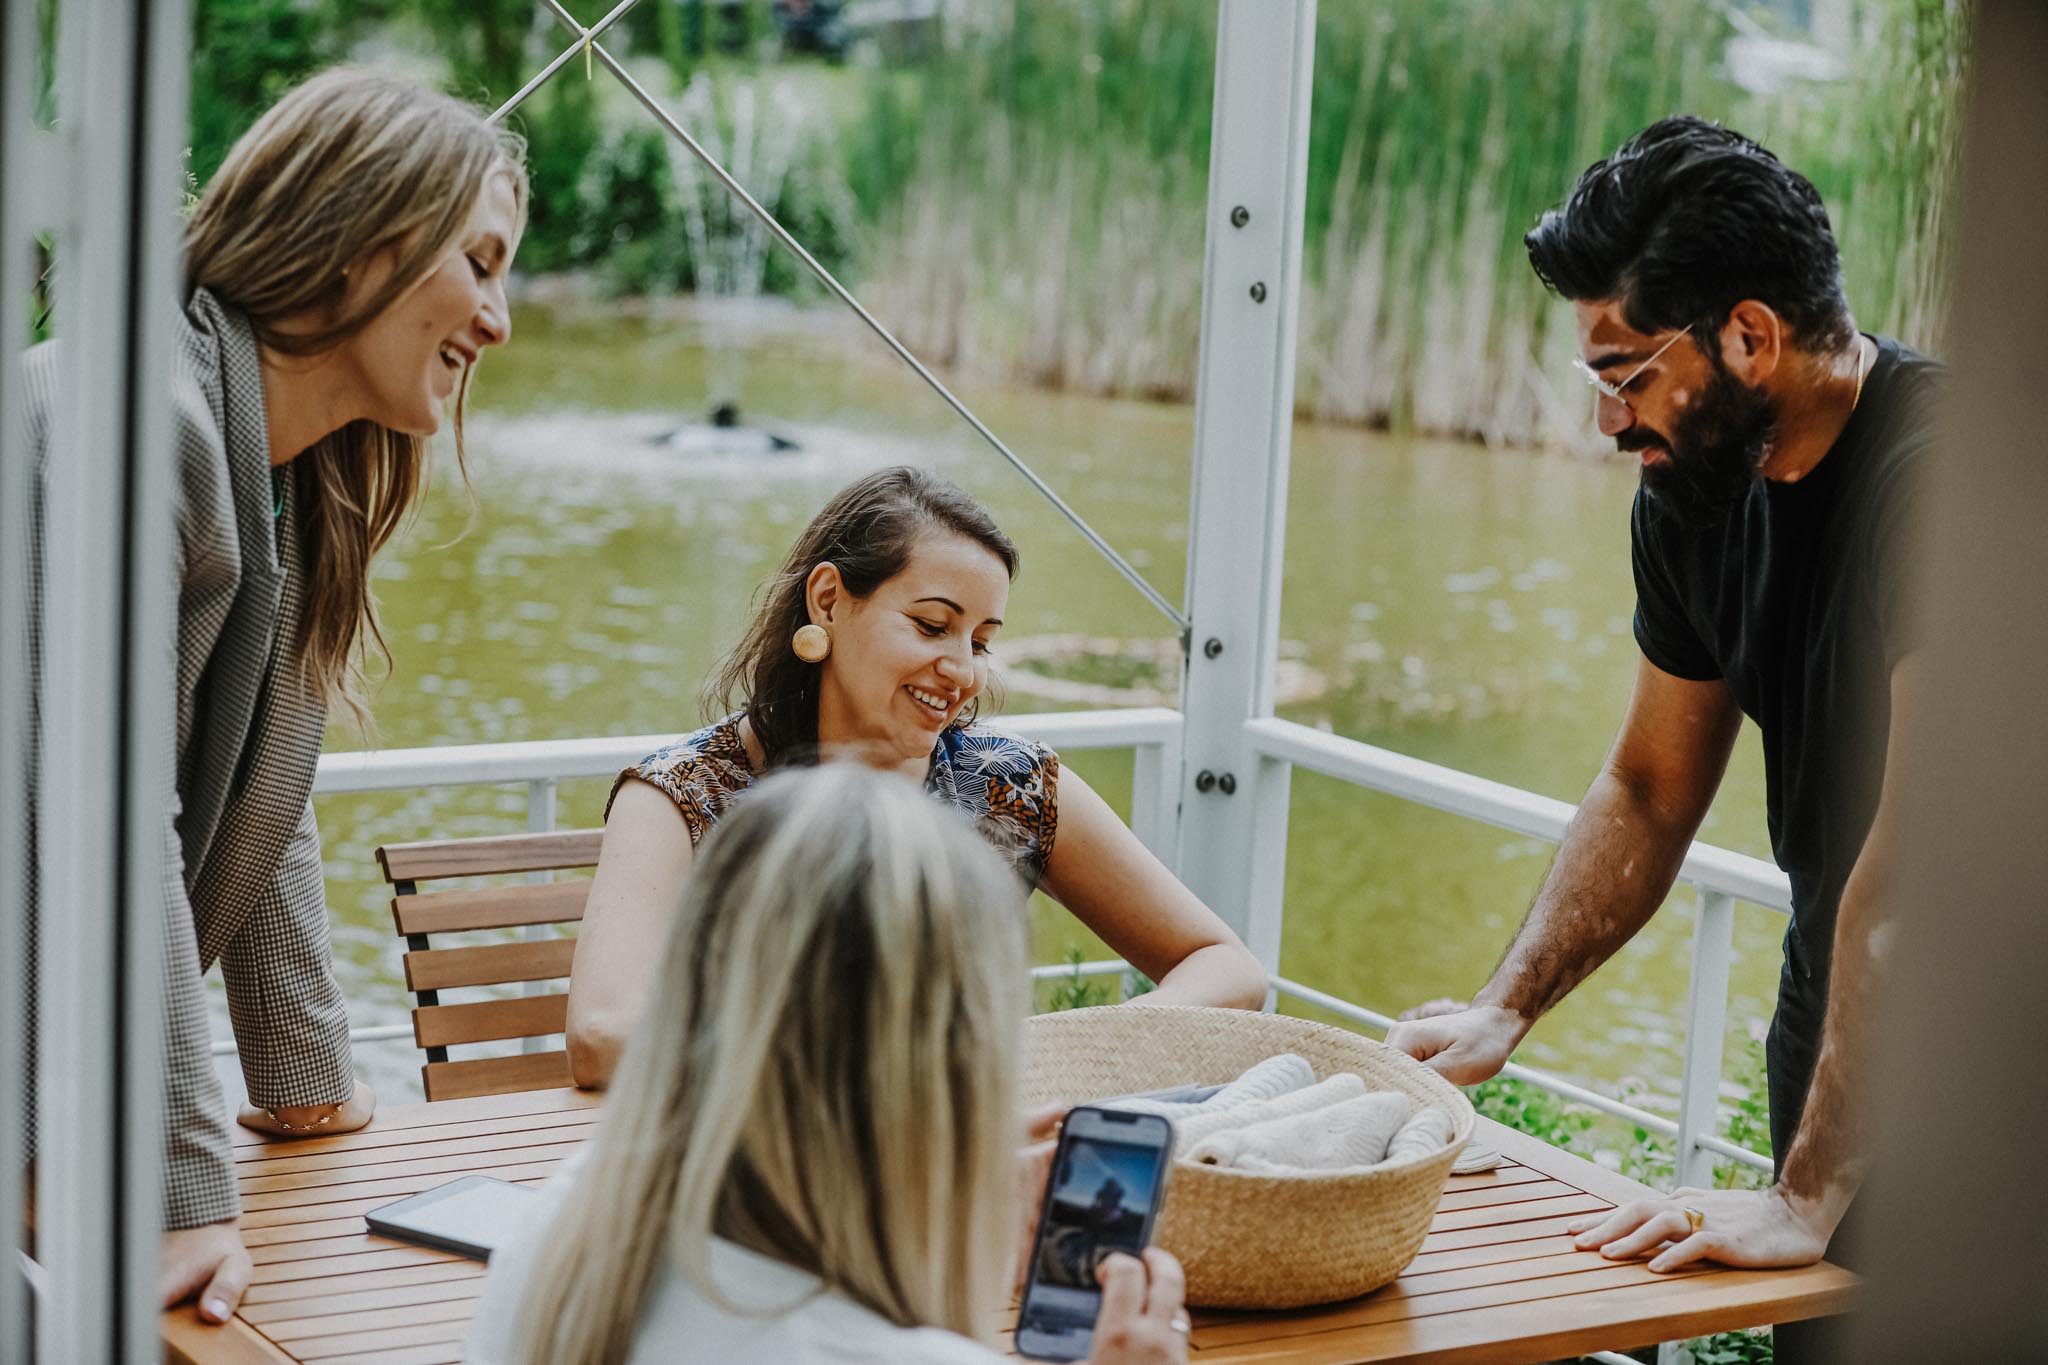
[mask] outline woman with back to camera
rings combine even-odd
[[[836,495],[803,532],[765,591],[755,619],[706,692],[714,714],[737,700],[741,709],[655,753],[617,779],[572,970],[566,1037],[572,1073],[583,1086],[604,1085],[646,999],[649,971],[700,839],[768,771],[842,755],[903,773],[972,819],[1027,884],[1041,887],[1158,986],[1136,1002],[1259,1007],[1268,989],[1264,971],[1231,930],[1151,854],[1099,796],[1046,747],[974,723],[1017,564],[1017,551],[983,507],[953,483],[923,470],[899,466],[867,475]]]
[[[285,1136],[330,1135],[368,1123],[375,1100],[354,1078],[347,1019],[331,961],[319,839],[309,795],[330,706],[338,702],[363,723],[362,670],[369,643],[383,644],[369,581],[370,561],[412,511],[422,492],[427,440],[451,412],[460,459],[462,402],[478,355],[511,334],[503,282],[524,223],[526,188],[520,145],[468,106],[410,83],[355,68],[319,74],[286,95],[233,146],[186,228],[173,386],[178,498],[174,789],[165,824],[166,1089],[164,1097],[166,1237],[160,1275],[166,1304],[198,1294],[203,1318],[226,1320],[250,1279],[222,1095],[212,1064],[201,974],[219,961],[249,1099],[241,1123]],[[31,461],[44,467],[57,398],[56,353],[46,346],[26,357]]]
[[[596,1138],[549,1182],[521,1237],[495,1253],[468,1347],[472,1365],[825,1365],[993,1365],[1001,1358],[985,1343],[1015,1282],[1021,1230],[1039,1192],[1020,1176],[1016,1107],[1020,1040],[1029,1003],[1023,886],[968,826],[900,778],[846,763],[769,776],[707,841],[651,971],[652,999],[625,1054]],[[1184,1277],[1167,1252],[1105,1261],[1095,1365],[1185,1365]]]

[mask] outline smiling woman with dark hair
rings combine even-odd
[[[988,728],[975,720],[1017,564],[1016,549],[981,505],[939,476],[906,467],[879,471],[842,490],[813,520],[767,587],[754,620],[707,690],[712,711],[734,707],[724,718],[661,749],[618,777],[609,808],[603,850],[582,924],[571,982],[567,1039],[572,1072],[582,1086],[605,1085],[644,1002],[653,955],[690,873],[694,848],[726,809],[770,771],[840,757],[902,772],[972,822],[1026,884],[1041,887],[1159,986],[1141,1001],[1257,1007],[1267,993],[1264,972],[1231,930],[1150,853],[1097,794],[1044,746]]]

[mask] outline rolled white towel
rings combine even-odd
[[[1440,1108],[1429,1105],[1416,1112],[1393,1137],[1385,1156],[1388,1161],[1401,1160],[1438,1151],[1450,1141],[1453,1130],[1451,1116]]]
[[[1306,1059],[1294,1054],[1279,1054],[1261,1061],[1204,1103],[1204,1107],[1220,1110],[1247,1103],[1261,1102],[1313,1086],[1316,1082],[1315,1070]]]
[[[1189,1115],[1217,1113],[1245,1104],[1266,1101],[1315,1084],[1314,1068],[1304,1059],[1294,1054],[1278,1054],[1261,1061],[1205,1100],[1189,1102],[1152,1099],[1127,1099],[1115,1101],[1114,1107],[1120,1111],[1163,1115],[1178,1123]]]
[[[1364,1095],[1366,1091],[1364,1081],[1355,1074],[1342,1073],[1306,1088],[1285,1093],[1268,1100],[1242,1104],[1217,1112],[1198,1110],[1174,1119],[1176,1135],[1175,1152],[1183,1157],[1196,1144],[1213,1134],[1300,1114],[1304,1114]]]
[[[1399,1092],[1374,1092],[1305,1112],[1211,1134],[1186,1150],[1187,1159],[1207,1164],[1257,1170],[1334,1171],[1370,1167],[1386,1159],[1390,1142],[1409,1120],[1413,1103]]]

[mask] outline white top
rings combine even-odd
[[[626,1365],[680,1365],[685,1361],[727,1365],[1003,1365],[1001,1356],[971,1339],[934,1327],[902,1328],[840,1294],[826,1290],[814,1276],[723,1239],[713,1239],[709,1257],[712,1277],[740,1312],[713,1302],[672,1267],[656,1273]],[[523,1360],[515,1330],[528,1280],[555,1213],[568,1200],[582,1162],[573,1160],[542,1187],[543,1201],[525,1233],[495,1252],[465,1352],[470,1365],[510,1365]]]

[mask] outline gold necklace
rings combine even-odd
[[[1863,338],[1859,335],[1857,345],[1858,352],[1856,381],[1851,408],[1851,415],[1855,412],[1860,402],[1861,395],[1867,375],[1867,370],[1862,361],[1862,350]]]

